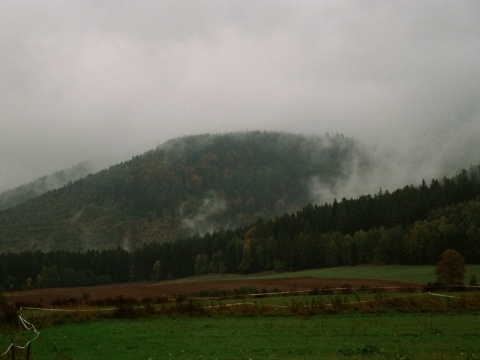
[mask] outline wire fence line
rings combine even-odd
[[[38,339],[40,333],[33,324],[28,321],[22,316],[23,310],[27,310],[53,312],[86,312],[109,311],[117,311],[118,307],[78,309],[71,309],[50,308],[32,307],[20,307],[18,316],[19,321],[27,331],[31,331],[35,335],[33,339],[29,339],[25,345],[18,345],[13,340],[6,350],[0,356],[1,358],[7,355],[13,348],[24,349],[28,348],[30,344]],[[221,299],[225,300],[237,297],[248,297],[252,298],[307,294],[312,294],[316,290],[301,290],[299,291],[289,291],[265,293],[259,293],[238,295],[230,297],[200,298],[191,297],[191,299],[198,300],[207,300]],[[210,305],[200,306],[205,309],[209,309],[242,306],[254,306],[259,305],[255,302],[244,301],[235,303]],[[467,298],[459,296],[430,292],[418,292],[416,296],[428,296],[467,300]],[[344,304],[366,303],[378,301],[378,299],[371,299],[361,300],[359,299],[355,301],[344,302]],[[402,288],[396,287],[377,287],[373,290],[391,290],[395,289],[402,290]],[[340,295],[343,291],[351,289],[344,287],[338,288],[329,288],[328,291],[340,291]],[[268,304],[267,307],[282,308],[288,308],[290,305],[282,305]],[[387,299],[397,299],[412,296],[411,292],[409,295],[397,296],[390,297]],[[467,288],[478,290],[480,286],[464,286]],[[333,303],[323,303],[323,306],[333,306]],[[309,305],[296,304],[299,306],[308,307]],[[145,306],[141,305],[133,308],[142,308]],[[328,295],[326,294],[318,294],[321,295]],[[174,301],[177,299],[171,299]]]
[[[14,348],[23,349],[27,349],[32,342],[36,340],[39,337],[40,333],[35,327],[34,325],[23,318],[21,314],[18,314],[19,320],[26,330],[31,331],[36,335],[33,339],[29,339],[27,343],[25,345],[21,346],[22,345],[17,345],[13,340],[4,353],[0,354],[0,358],[6,355]]]
[[[68,309],[50,308],[28,307],[20,307],[18,317],[19,321],[27,331],[32,331],[35,335],[33,339],[29,339],[27,343],[24,346],[16,344],[13,340],[8,347],[4,352],[0,354],[0,358],[5,356],[14,348],[21,349],[23,350],[28,348],[31,343],[35,341],[39,337],[40,333],[34,325],[22,316],[23,310],[45,311],[50,312],[85,312],[108,311],[113,311],[118,309],[114,307],[106,308],[84,309]]]
[[[60,312],[87,312],[108,311],[113,311],[118,309],[116,307],[104,308],[99,308],[79,309],[70,309],[50,308],[29,307],[21,307],[20,310],[35,310],[39,311]]]
[[[221,308],[225,307],[246,306],[255,306],[259,304],[252,302],[238,302],[234,303],[211,305],[203,306],[203,308],[210,309]],[[458,296],[449,295],[427,292],[429,293],[419,293],[415,296],[425,296],[442,297],[460,299],[464,300],[466,298]],[[342,304],[357,304],[375,302],[379,299],[364,299],[366,300],[362,300],[346,301]],[[407,295],[399,296],[394,296],[385,299],[398,299],[412,297],[412,293]],[[281,305],[269,304],[264,306],[279,308],[287,308],[291,305]],[[334,306],[334,303],[323,303],[322,306]],[[303,305],[306,309],[310,305]],[[300,303],[299,306],[303,306]],[[298,291],[294,293],[299,293]],[[276,294],[275,292],[271,294]]]

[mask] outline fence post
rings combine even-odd
[[[30,350],[30,338],[27,346],[27,349],[26,360],[29,360]]]

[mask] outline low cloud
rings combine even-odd
[[[409,172],[408,181],[444,173],[479,162],[480,154],[477,138],[480,120],[480,54],[477,47],[480,42],[480,6],[477,1],[439,2],[314,1],[310,0],[267,2],[247,1],[158,2],[148,0],[141,3],[109,1],[79,1],[38,3],[34,1],[7,1],[0,4],[0,119],[0,192],[89,159],[105,159],[106,166],[151,149],[169,139],[183,135],[251,130],[272,130],[308,134],[345,133],[379,149],[392,148],[408,166],[398,172]]]

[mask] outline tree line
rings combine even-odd
[[[322,205],[308,205],[296,213],[288,214],[268,220],[261,218],[247,226],[231,230],[221,229],[201,236],[197,235],[163,243],[154,242],[146,244],[130,252],[119,247],[113,250],[77,252],[59,251],[50,252],[28,251],[17,253],[0,254],[0,285],[4,290],[37,287],[72,286],[104,284],[118,282],[171,279],[210,273],[250,273],[264,271],[284,271],[363,264],[436,264],[446,249],[452,249],[462,254],[467,263],[480,263],[480,165],[453,177],[432,181],[427,185],[425,181],[419,186],[407,186],[391,193],[387,191],[352,199],[345,199]]]

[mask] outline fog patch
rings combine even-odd
[[[308,184],[310,194],[313,202],[319,205],[330,203],[335,200],[357,198],[363,195],[373,195],[382,191],[393,191],[408,185],[419,185],[424,179],[428,182],[440,176],[440,169],[445,168],[423,154],[419,154],[411,149],[405,153],[385,147],[370,147],[363,146],[361,151],[356,152],[343,166],[341,174],[335,182],[324,182],[320,176],[315,176],[309,179]],[[455,167],[455,171],[460,170]]]
[[[207,196],[201,200],[201,204],[193,215],[182,217],[181,222],[188,230],[192,234],[198,234],[202,236],[209,232],[213,232],[219,223],[215,220],[215,216],[226,210],[226,201],[214,192],[210,192]]]
[[[68,184],[100,170],[101,166],[100,163],[90,160],[86,160],[76,165],[66,169],[58,171],[48,175],[39,178],[29,183],[17,187],[8,191],[0,192],[0,210],[8,208],[22,203],[30,199],[43,194],[49,191],[57,189]]]
[[[131,242],[130,239],[130,235],[129,237],[128,235],[124,237],[121,246],[120,244],[121,249],[127,252],[131,252],[132,250]]]

